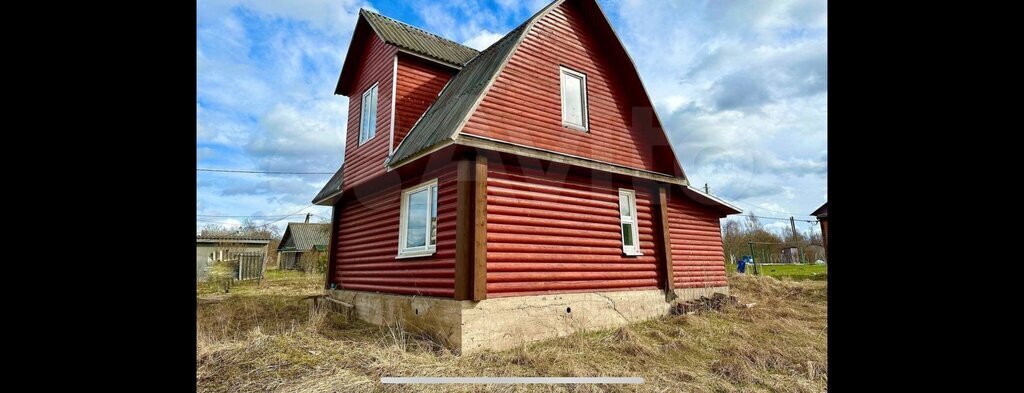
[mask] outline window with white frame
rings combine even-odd
[[[586,75],[564,67],[560,67],[561,102],[563,126],[578,129],[584,131],[588,131],[588,125]]]
[[[635,193],[633,190],[619,189],[619,206],[623,253],[627,255],[637,256],[642,254],[639,247],[636,204]]]
[[[400,226],[398,258],[404,258],[430,255],[434,253],[436,249],[437,210],[437,179],[427,182],[402,192],[400,212]]]
[[[377,111],[377,92],[378,88],[376,84],[363,93],[361,101],[360,127],[359,140],[359,145],[361,145],[375,136]]]

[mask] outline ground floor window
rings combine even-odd
[[[398,258],[414,257],[432,255],[436,249],[437,205],[437,180],[435,179],[403,191],[401,198],[399,245]]]
[[[634,256],[641,255],[638,238],[638,234],[635,191],[626,189],[619,189],[619,206],[623,254]]]

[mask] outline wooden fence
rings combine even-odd
[[[237,264],[237,272],[236,279],[240,280],[263,279],[264,265],[266,261],[266,254],[260,253],[241,253],[236,256]]]
[[[201,282],[206,281],[208,269],[211,262],[208,257],[204,256],[197,256],[196,269],[196,276],[197,282]]]

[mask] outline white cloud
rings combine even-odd
[[[252,12],[273,18],[281,18],[308,23],[314,28],[339,34],[344,34],[354,26],[357,15],[358,7],[363,6],[371,7],[368,2],[353,0],[292,0],[288,1],[272,0],[204,0],[200,2],[199,13],[202,19],[207,12],[212,17],[218,17],[223,13],[238,7],[242,7]]]
[[[827,47],[825,1],[800,1],[670,2],[651,0],[626,0],[603,4],[638,67],[686,173],[693,184],[709,183],[712,193],[728,199],[759,205],[767,203],[779,210],[799,215],[807,214],[819,205],[827,170],[826,137],[827,96],[826,71]]]
[[[332,93],[360,7],[369,3],[352,0],[304,0],[289,3],[265,0],[247,1],[204,1],[198,2],[197,47],[197,165],[205,167],[281,171],[334,172],[342,161],[348,100]],[[197,173],[197,214],[248,215],[288,214],[305,207],[330,176],[320,175],[264,175],[211,173]],[[327,208],[317,206],[305,209],[326,216]],[[237,225],[240,220],[212,219]],[[290,219],[273,224],[282,228]],[[197,221],[197,229],[205,224]]]
[[[776,213],[774,215],[783,214],[792,214],[790,211],[779,204],[774,202],[761,202],[756,205],[760,207],[765,210]]]
[[[309,107],[300,109],[288,104],[279,103],[266,114],[259,122],[265,132],[256,135],[244,145],[245,151],[259,163],[261,169],[273,171],[329,171],[335,169],[330,164],[339,163],[345,146],[345,112],[331,102],[321,101]]]
[[[521,7],[522,2],[519,0],[497,0],[498,5],[504,10],[515,10]]]
[[[475,36],[463,42],[463,44],[472,48],[482,51],[504,36],[504,34],[494,33],[484,29]]]

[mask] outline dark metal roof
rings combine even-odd
[[[828,208],[829,202],[825,202],[825,203],[809,215],[815,216],[819,218],[827,218],[828,216]]]
[[[461,66],[473,59],[479,52],[474,49],[407,24],[361,8],[360,13],[365,18],[376,33],[386,42],[415,53],[448,63]]]
[[[454,137],[458,128],[475,105],[486,88],[502,68],[508,56],[515,48],[531,22],[558,2],[555,2],[536,14],[486,49],[468,63],[448,82],[435,102],[431,105],[408,133],[388,161],[388,166],[402,161]]]
[[[320,205],[321,202],[328,201],[328,205],[334,205],[330,199],[340,194],[344,176],[343,175],[344,163],[328,181],[318,194],[313,198],[312,203]]]
[[[261,244],[269,242],[270,238],[270,234],[262,235],[234,234],[200,234],[196,236],[198,242],[210,243],[211,242],[234,242],[257,243],[261,243]]]
[[[682,187],[684,194],[696,202],[705,205],[711,206],[721,212],[723,216],[742,213],[743,211],[737,207],[719,198],[703,192],[687,185]]]
[[[328,244],[331,224],[327,223],[289,223],[278,247],[278,250],[291,249],[299,251],[307,251],[316,247],[324,247]]]

